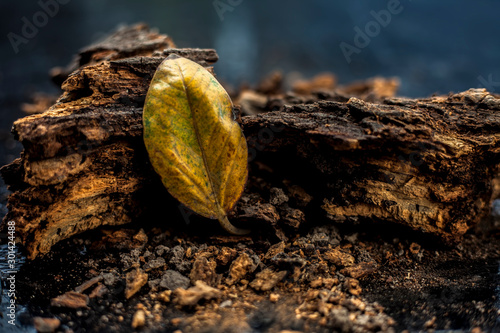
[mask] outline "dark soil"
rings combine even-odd
[[[482,331],[493,332],[500,330],[498,301],[500,246],[498,229],[491,228],[492,221],[465,236],[463,242],[453,247],[442,245],[439,239],[397,226],[381,223],[347,223],[335,225],[322,218],[305,224],[295,233],[285,230],[282,235],[289,239],[281,242],[273,230],[260,230],[247,237],[228,236],[218,229],[216,222],[192,216],[186,225],[180,216],[173,214],[168,225],[159,226],[160,218],[118,228],[93,231],[60,243],[48,255],[25,264],[17,277],[19,289],[18,302],[28,306],[30,315],[20,317],[22,323],[29,324],[35,316],[59,318],[61,322],[59,332],[130,332],[136,329],[149,332],[277,332],[285,330],[315,332],[388,332],[432,330]],[[75,289],[86,295],[92,294],[86,308],[56,307],[51,299]],[[128,299],[124,296],[128,285],[134,285],[135,270],[147,275],[147,283]],[[204,288],[214,287],[209,293],[192,290],[202,299],[193,301],[181,290],[192,287],[197,279],[204,281]],[[281,195],[291,195],[288,190],[275,190],[271,195],[275,203]],[[95,283],[83,291],[77,286],[96,277]]]

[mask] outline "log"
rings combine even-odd
[[[472,89],[461,93],[420,99],[393,97],[395,81],[377,79],[350,87],[331,87],[299,93],[283,93],[270,89],[252,94],[265,102],[258,113],[241,117],[241,122],[249,147],[251,170],[248,187],[232,218],[237,221],[258,220],[296,230],[304,220],[320,217],[337,222],[362,220],[394,222],[441,237],[445,241],[456,241],[488,212],[491,202],[500,192],[500,99],[483,89]],[[15,221],[17,235],[26,248],[29,259],[47,253],[55,243],[78,233],[105,225],[120,225],[140,219],[159,211],[177,210],[178,204],[168,194],[150,165],[142,140],[142,109],[149,83],[157,67],[166,56],[175,53],[209,67],[217,61],[216,50],[176,49],[168,37],[152,32],[144,24],[120,29],[99,45],[86,48],[77,58],[78,68],[70,74],[60,69],[55,72],[55,81],[62,81],[62,95],[46,112],[25,117],[15,122],[12,131],[24,148],[20,158],[0,170],[12,193],[8,200],[9,212],[3,221]],[[276,189],[270,194],[263,194],[255,176],[263,167],[273,171],[269,183],[291,184],[284,195],[292,198],[299,188],[299,199],[285,203],[276,197]],[[169,213],[164,223],[176,223]],[[243,106],[251,105],[253,100],[246,100]],[[388,89],[381,89],[385,81]],[[304,212],[313,212],[309,218]]]
[[[354,97],[345,102],[321,101],[310,104],[285,105],[282,111],[270,112],[243,118],[245,132],[250,142],[256,142],[255,136],[269,128],[284,128],[266,145],[264,150],[276,153],[274,168],[282,170],[293,164],[305,187],[309,177],[308,191],[323,199],[321,207],[333,221],[357,220],[361,218],[396,222],[424,232],[438,235],[448,242],[457,240],[488,213],[492,202],[500,193],[499,179],[500,151],[500,99],[491,95],[484,89],[472,89],[461,93],[424,99],[388,98],[381,103],[369,103]]]

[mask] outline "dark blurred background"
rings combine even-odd
[[[487,86],[489,90],[500,90],[500,71],[498,65],[500,58],[499,21],[500,1],[490,0],[413,0],[367,1],[296,0],[280,1],[248,0],[137,0],[1,0],[0,7],[1,56],[0,67],[0,166],[8,163],[18,156],[21,146],[11,138],[10,129],[13,121],[22,115],[20,104],[27,101],[34,92],[57,93],[58,89],[49,80],[48,71],[53,67],[66,65],[80,48],[98,40],[121,24],[144,22],[171,36],[179,47],[216,48],[221,59],[215,68],[219,78],[234,85],[244,82],[255,83],[270,71],[279,69],[284,72],[299,71],[305,78],[324,71],[334,72],[341,84],[378,75],[399,77],[401,81],[400,95],[417,97]],[[9,38],[13,33],[23,38],[23,26],[27,20],[32,23],[35,18],[41,26],[36,33],[14,47]],[[42,3],[59,1],[57,13],[43,22]],[[373,13],[392,9],[390,20],[382,15],[383,25],[377,22]],[[343,42],[357,48],[347,59],[340,46]],[[369,40],[357,38],[356,28],[364,32],[368,26]]]

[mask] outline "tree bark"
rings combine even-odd
[[[386,97],[392,95],[394,81],[387,81],[388,90],[380,89],[380,80],[364,82],[363,89],[332,88],[327,91],[307,91],[305,95],[272,91],[254,93],[262,100],[261,113],[242,117],[241,121],[248,143],[252,170],[265,163],[280,180],[291,181],[304,190],[303,194],[314,198],[309,205],[334,221],[369,219],[394,222],[440,236],[446,241],[457,240],[489,211],[490,203],[500,193],[500,99],[483,89],[473,89],[460,93],[421,99]],[[53,73],[56,82],[62,82],[63,93],[55,104],[45,112],[17,120],[13,127],[14,136],[25,146],[19,159],[0,170],[12,193],[8,202],[9,212],[4,221],[16,221],[16,232],[27,249],[29,259],[45,253],[58,241],[102,225],[119,225],[133,221],[167,203],[162,209],[174,209],[178,206],[168,194],[150,165],[142,140],[142,108],[150,81],[157,67],[166,56],[173,53],[186,57],[207,67],[216,62],[218,57],[214,50],[176,49],[169,38],[152,32],[142,25],[121,29],[105,41],[85,49],[67,70],[59,69]],[[234,213],[233,219],[268,219],[270,223],[298,220],[295,229],[304,220],[290,215],[299,213],[261,195],[257,201],[243,200]],[[251,197],[253,189],[249,184],[246,196]]]

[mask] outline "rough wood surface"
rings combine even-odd
[[[283,224],[285,228],[297,229],[306,218],[299,208],[302,204],[315,212],[314,216],[324,216],[335,221],[368,219],[390,221],[440,236],[445,240],[457,240],[488,211],[491,200],[499,195],[500,135],[500,99],[483,89],[472,89],[463,93],[420,99],[393,98],[397,84],[392,80],[377,79],[349,87],[337,87],[328,79],[328,90],[312,83],[312,88],[285,94],[276,89],[242,93],[237,100],[243,107],[243,111],[242,124],[249,146],[251,167],[272,170],[275,178],[286,184],[293,183],[287,190],[297,194],[293,208],[280,199],[279,190],[263,195],[250,186],[233,216],[235,220],[258,220],[271,224]],[[12,193],[9,199],[7,220],[16,221],[16,231],[27,249],[29,259],[48,252],[55,243],[80,232],[104,225],[117,225],[130,222],[161,208],[166,219],[160,223],[176,223],[168,209],[177,210],[177,205],[164,189],[149,163],[142,140],[142,108],[149,83],[156,68],[169,53],[176,53],[206,66],[216,63],[217,55],[214,50],[174,49],[170,38],[150,32],[144,25],[121,29],[98,47],[90,46],[79,55],[79,68],[68,76],[62,84],[63,94],[46,112],[20,119],[13,125],[13,132],[24,148],[21,158],[0,170]],[[59,78],[66,78],[64,71],[59,71]],[[248,107],[258,105],[258,113]]]
[[[393,221],[451,239],[463,234],[488,212],[492,198],[499,196],[495,178],[499,176],[500,130],[500,101],[484,90],[479,89],[448,96],[416,100],[400,98],[390,98],[375,104],[352,98],[347,102],[323,101],[310,104],[285,105],[283,110],[244,118],[244,128],[251,143],[255,134],[270,126],[285,127],[264,149],[283,156],[276,159],[283,168],[288,164],[297,166],[298,160],[309,173],[299,173],[305,186],[310,178],[309,188],[324,199],[322,206],[332,220],[342,221],[348,218],[366,218]]]

